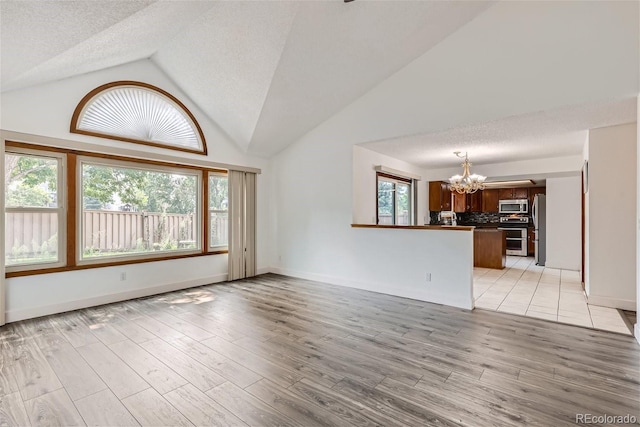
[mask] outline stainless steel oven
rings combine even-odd
[[[499,213],[504,214],[527,214],[529,211],[528,207],[529,204],[527,199],[516,199],[514,200],[499,200]]]
[[[504,216],[500,217],[499,221],[501,226],[497,229],[505,231],[506,237],[507,255],[528,256],[528,231],[529,217],[527,216],[511,214],[513,215]]]
[[[506,237],[506,255],[528,256],[527,240],[527,236],[528,228],[503,227],[499,227],[498,230],[504,230]]]

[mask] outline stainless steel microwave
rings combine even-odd
[[[515,200],[499,200],[499,213],[504,214],[525,214],[529,212],[528,199],[517,199]]]

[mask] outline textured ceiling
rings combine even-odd
[[[460,162],[452,152],[456,151],[467,152],[475,165],[499,163],[527,159],[556,157],[582,154],[587,135],[586,129],[636,122],[637,99],[635,97],[617,101],[609,101],[511,117],[477,125],[463,127],[439,132],[361,144],[365,148],[427,168],[443,168],[457,166]]]
[[[0,32],[2,43],[2,85],[9,85],[22,74],[69,50],[100,32],[133,15],[153,2],[151,1],[86,2],[80,1],[52,2],[5,1],[0,5],[2,17]]]
[[[160,2],[127,0],[121,1],[0,1],[1,19],[0,23],[2,71],[1,87],[3,91],[21,88],[95,71],[150,57],[155,52],[215,4],[207,1]]]
[[[310,2],[301,4],[272,82],[251,142],[252,151],[264,154],[278,152],[288,144],[325,120],[383,80],[431,48],[486,9],[491,3],[486,1],[422,2],[354,2],[346,5],[339,1],[326,2]]]
[[[192,99],[240,145],[246,150],[252,137],[281,55],[287,41],[289,32],[299,6],[296,2],[220,2],[196,23],[160,49],[152,58],[185,92]]]
[[[364,1],[345,3],[338,1],[118,1],[112,0],[68,1],[0,0],[1,91],[15,90],[149,58],[239,146],[251,154],[271,156],[313,129],[338,117],[346,138],[374,150],[429,167],[445,167],[456,163],[452,150],[468,150],[477,164],[579,153],[585,129],[634,121],[638,73],[625,62],[637,58],[638,28],[625,17],[638,16],[637,3],[623,2]],[[634,80],[635,93],[629,93],[627,80]]]

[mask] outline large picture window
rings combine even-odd
[[[228,172],[222,169],[103,154],[10,141],[5,141],[4,177],[5,221],[5,262],[7,277],[14,277],[89,268],[228,253],[229,231],[228,210],[229,206]]]
[[[5,183],[4,193],[5,201],[5,264],[8,272],[29,269],[49,268],[65,264],[65,229],[65,198],[63,174],[64,156],[54,153],[26,150],[7,150],[4,163]]]
[[[81,209],[79,262],[95,262],[103,259],[139,257],[144,256],[155,257],[180,252],[198,252],[201,248],[200,216],[201,208],[201,172],[187,169],[172,169],[155,166],[145,166],[135,163],[112,161],[100,161],[90,158],[80,158]]]
[[[228,246],[228,232],[229,228],[228,221],[228,178],[227,174],[215,173],[209,173],[209,180],[209,250],[217,250]]]
[[[412,225],[414,220],[412,203],[413,199],[413,189],[412,180],[377,172],[377,224],[382,225]]]

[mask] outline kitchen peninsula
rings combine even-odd
[[[498,269],[503,269],[506,265],[506,244],[505,231],[494,228],[476,228],[474,231],[474,267],[480,267]]]

